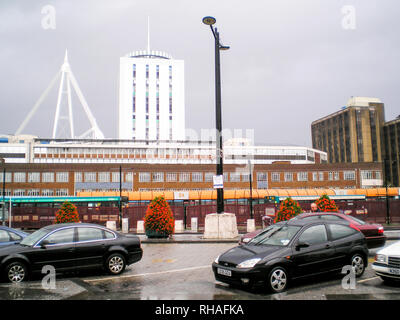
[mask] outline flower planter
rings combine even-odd
[[[147,237],[150,238],[167,238],[170,236],[167,233],[155,231],[156,230],[146,230],[145,232]]]

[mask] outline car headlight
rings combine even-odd
[[[382,254],[377,254],[375,257],[375,261],[383,263],[386,263],[387,265],[387,256]]]
[[[217,265],[219,262],[219,257],[221,256],[217,256],[214,261]]]
[[[255,258],[253,259],[252,259],[244,261],[236,266],[238,267],[236,268],[252,268],[262,259],[260,258]]]

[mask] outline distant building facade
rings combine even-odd
[[[184,93],[184,61],[172,59],[167,53],[156,51],[149,50],[133,52],[120,58],[119,104],[119,116],[118,135],[119,139],[144,140],[160,140],[165,141],[185,139],[185,116]]]
[[[312,142],[313,148],[327,152],[329,163],[346,163],[369,162],[381,162],[383,158],[382,156],[383,146],[383,127],[385,122],[384,111],[384,105],[378,98],[353,97],[348,102],[346,107],[339,111],[327,116],[312,122],[311,128],[312,132]]]
[[[101,191],[99,192],[119,191],[121,180],[121,191],[186,191],[213,190],[213,177],[215,173],[215,164],[154,164],[144,163],[126,164],[104,163],[100,164],[86,163],[52,163],[48,164],[34,163],[25,164],[17,163],[6,163],[5,168],[5,197],[24,196],[72,196],[80,192]],[[308,188],[331,189],[348,189],[378,187],[382,185],[382,166],[378,163],[314,164],[291,164],[287,162],[278,162],[270,164],[260,164],[254,165],[251,182],[254,189],[299,189]],[[248,169],[245,165],[229,164],[224,166],[224,190],[231,190],[248,189],[250,184],[250,177]],[[0,171],[0,181],[3,181],[3,172]],[[119,170],[121,164],[121,177]]]
[[[384,136],[384,165],[385,181],[389,185],[396,186],[400,186],[400,147],[400,115],[396,119],[385,123],[383,128]]]

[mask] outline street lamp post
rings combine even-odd
[[[6,172],[5,165],[5,161],[2,157],[1,161],[3,165],[3,171],[2,188],[2,225],[5,225],[5,178]]]
[[[389,183],[388,178],[390,167],[388,164],[389,160],[390,159],[385,158],[384,161],[384,174],[386,193],[386,223],[389,224],[390,224],[391,220],[390,219],[390,206],[388,192],[388,187]]]
[[[252,171],[251,162],[252,161],[248,160],[249,172],[249,178],[250,196],[250,219],[253,219],[254,215],[253,214],[253,206],[252,189]]]
[[[216,174],[218,176],[223,176],[223,158],[222,129],[221,104],[221,93],[220,70],[220,50],[227,50],[230,48],[227,46],[223,46],[220,42],[219,37],[219,33],[217,29],[213,27],[216,21],[214,17],[207,16],[202,19],[204,24],[209,25],[214,37],[215,41],[215,85],[216,107],[216,157],[217,161]],[[224,192],[223,188],[217,188],[217,213],[219,214],[224,212]]]
[[[122,196],[122,167],[120,164],[119,169],[119,229],[122,230]]]

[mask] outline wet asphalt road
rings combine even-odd
[[[63,299],[82,300],[125,300],[129,299],[140,300],[254,300],[262,299],[267,300],[321,300],[374,299],[396,300],[400,299],[400,285],[386,284],[380,278],[376,277],[370,265],[362,277],[357,280],[355,289],[343,289],[341,284],[344,275],[334,275],[315,277],[292,283],[287,292],[280,294],[271,294],[263,288],[250,291],[228,285],[215,281],[211,265],[216,256],[236,245],[232,243],[186,243],[156,244],[142,243],[144,254],[142,260],[128,267],[124,273],[117,277],[110,276],[99,271],[77,274],[57,275],[55,289],[43,289],[40,278],[21,284],[16,285],[0,283],[0,299],[59,300]],[[373,249],[370,253],[370,263],[374,254]]]

